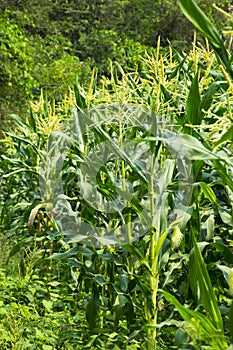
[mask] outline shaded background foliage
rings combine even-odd
[[[38,97],[42,88],[48,92],[49,96],[59,100],[68,92],[69,86],[73,85],[75,76],[79,76],[84,86],[88,82],[92,68],[98,66],[99,76],[109,72],[109,60],[115,60],[128,69],[142,68],[140,56],[144,54],[146,50],[152,50],[156,47],[159,36],[163,46],[168,45],[169,40],[176,48],[187,49],[192,41],[193,33],[193,27],[181,13],[177,1],[152,1],[143,2],[139,0],[101,0],[67,1],[61,0],[49,1],[24,0],[20,1],[0,0],[0,6],[2,17],[0,23],[1,72],[0,113],[2,119],[6,119],[6,115],[13,112],[27,112],[28,101],[33,97]],[[223,27],[224,16],[214,9],[210,0],[201,0],[197,2],[218,27]],[[215,3],[227,11],[230,1],[222,0]],[[17,100],[17,104],[11,102]]]

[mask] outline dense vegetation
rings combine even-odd
[[[232,136],[233,72],[230,40],[224,40],[193,0],[180,0],[177,8],[168,2],[150,2],[142,9],[139,1],[84,1],[78,5],[73,2],[4,2],[1,30],[2,60],[2,117],[7,122],[0,146],[3,151],[0,157],[0,196],[2,252],[0,259],[0,349],[61,349],[66,350],[77,349],[231,349],[233,342],[233,252],[233,228],[232,213],[233,189]],[[166,29],[170,33],[171,25],[162,18],[176,10],[178,18],[183,13],[202,35],[200,43],[195,36],[189,49],[183,52],[180,47],[184,36],[167,36],[171,40],[176,39],[173,45],[164,47]],[[149,15],[160,8],[161,25],[156,40],[151,33],[158,20],[155,15],[153,24]],[[135,9],[135,17],[126,10],[128,5]],[[225,12],[226,19],[231,26],[231,16]],[[10,110],[19,114],[7,115]],[[78,32],[76,25],[77,18],[80,25]]]
[[[96,0],[70,1],[58,0],[54,1],[20,0],[0,0],[1,17],[0,22],[0,74],[1,78],[0,101],[0,117],[6,120],[6,114],[14,112],[22,114],[28,111],[28,100],[39,97],[41,89],[47,92],[50,98],[61,100],[68,91],[69,87],[73,85],[75,78],[78,74],[84,86],[89,81],[92,69],[98,67],[98,80],[104,74],[109,74],[109,64],[110,60],[116,61],[127,70],[142,69],[140,56],[145,54],[145,50],[153,51],[157,44],[158,37],[160,36],[162,46],[167,46],[169,41],[173,43],[173,47],[189,49],[193,38],[193,28],[179,10],[177,0],[167,1],[158,1],[150,0],[143,4],[141,0]],[[198,0],[200,4],[217,26],[221,27],[226,18],[213,7],[211,0]],[[215,3],[223,9],[228,10],[229,0],[222,0]],[[18,103],[12,103],[13,99]]]

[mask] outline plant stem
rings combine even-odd
[[[157,296],[159,276],[158,271],[158,257],[156,252],[156,248],[159,236],[159,232],[155,229],[154,224],[155,210],[155,206],[154,199],[155,201],[154,181],[154,177],[155,163],[156,159],[154,155],[154,147],[152,147],[150,158],[150,180],[149,185],[150,205],[151,219],[152,217],[150,232],[150,249],[149,260],[151,263],[151,273],[149,277],[149,280],[151,292],[151,299],[152,303],[150,317],[149,322],[149,326],[153,326],[148,331],[148,346],[147,344],[148,349],[154,349],[156,342],[156,334],[157,314]]]
[[[131,226],[131,213],[129,212],[125,215],[125,219],[127,234],[127,243],[131,243],[132,239]],[[125,162],[122,158],[121,163],[121,172],[120,177],[121,175],[122,188],[123,192],[127,193],[126,192],[127,190],[126,182],[125,163]],[[121,149],[123,149],[123,135],[122,124],[120,120],[119,125],[119,144]],[[128,259],[129,265],[129,272],[132,273],[133,273],[133,264],[132,257],[129,257],[129,261]],[[124,208],[127,208],[129,204],[127,200],[128,199],[124,199]]]

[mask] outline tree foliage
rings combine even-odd
[[[33,60],[32,53],[28,44],[28,40],[19,25],[9,20],[9,18],[4,17],[0,19],[0,83],[1,87],[0,92],[0,114],[6,113],[8,108],[14,111],[16,104],[10,105],[14,101],[19,101],[21,106],[23,107],[28,98],[32,97],[31,88],[36,85],[36,83],[33,77],[32,72]]]
[[[186,48],[192,43],[193,27],[181,13],[176,0],[169,1],[151,0],[144,2],[140,0],[85,0],[81,1],[67,0],[46,1],[28,0],[0,0],[0,8],[3,14],[0,23],[1,90],[0,94],[1,104],[0,115],[3,116],[12,112],[23,111],[27,112],[27,102],[29,98],[39,96],[41,89],[46,90],[51,98],[59,100],[67,93],[69,87],[72,86],[77,75],[84,85],[88,81],[92,68],[98,66],[99,76],[108,72],[110,60],[116,61],[127,69],[141,69],[141,57],[146,51],[155,49],[159,36],[164,47],[171,41],[175,47]],[[213,8],[211,0],[199,0],[198,2],[217,26],[222,26],[224,18]],[[216,4],[225,10],[229,4],[229,0],[222,0]],[[18,103],[12,103],[13,99],[17,99]]]

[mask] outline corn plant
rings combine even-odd
[[[158,295],[159,275],[171,250],[171,242],[180,240],[182,236],[179,226],[179,220],[172,220],[168,225],[168,184],[173,188],[174,163],[169,157],[169,152],[165,151],[163,144],[171,142],[170,137],[175,136],[171,131],[166,138],[156,135],[157,128],[154,112],[147,122],[149,126],[145,131],[141,125],[145,127],[146,121],[142,124],[140,119],[134,118],[132,124],[125,116],[122,123],[121,112],[115,119],[113,112],[104,114],[105,119],[101,120],[102,116],[101,109],[97,107],[92,110],[95,123],[82,112],[76,118],[76,130],[85,130],[80,133],[77,146],[79,150],[78,162],[84,162],[91,169],[87,170],[82,164],[80,168],[84,171],[85,179],[81,178],[79,182],[83,197],[80,201],[82,209],[85,201],[85,215],[81,218],[90,224],[89,216],[96,208],[93,201],[93,192],[85,193],[85,189],[88,185],[86,180],[96,181],[95,177],[98,172],[90,165],[96,160],[98,168],[103,162],[103,158],[96,159],[89,156],[96,144],[107,143],[108,153],[104,147],[100,148],[105,160],[114,154],[115,161],[101,169],[103,173],[98,174],[97,187],[100,193],[105,197],[105,202],[97,192],[96,197],[103,207],[116,196],[116,189],[119,184],[117,180],[120,176],[122,188],[118,188],[118,192],[123,196],[125,209],[123,217],[117,215],[104,217],[101,214],[101,221],[106,224],[101,229],[103,236],[93,236],[93,229],[89,227],[85,234],[91,233],[88,238],[96,240],[102,244],[119,243],[117,233],[122,224],[125,224],[127,244],[121,243],[129,257],[124,261],[129,263],[123,274],[126,278],[126,287],[129,283],[141,291],[144,298],[144,315],[147,337],[145,348],[154,348],[156,339],[158,304]],[[225,161],[222,157],[212,153],[208,144],[206,149],[196,138],[201,138],[192,126],[198,127],[196,120],[196,112],[199,108],[199,125],[201,121],[201,103],[208,110],[207,99],[212,99],[215,90],[208,90],[202,99],[200,98],[198,80],[198,72],[193,76],[186,104],[186,112],[183,129],[190,135],[181,135],[178,144],[174,143],[173,147],[176,152],[181,151],[180,143],[184,144],[183,151],[188,159],[193,160],[198,171],[194,173],[194,180],[198,184],[201,170],[209,159],[216,162]],[[101,264],[102,280],[99,276],[100,272],[98,267],[90,269],[97,274],[92,290],[93,296],[87,305],[87,319],[93,332],[96,327],[96,321],[101,313],[100,296],[103,287],[113,283],[106,275]],[[121,298],[118,291],[112,299],[116,301],[112,305],[115,317],[115,325],[119,323],[120,315],[128,317],[124,308],[132,313],[137,303],[126,295]],[[134,136],[134,144],[145,144],[149,149],[148,167],[137,162],[141,154],[135,157],[136,151],[129,158],[125,152],[127,144],[122,141],[129,136],[132,144]],[[216,342],[218,346],[225,346],[221,317],[215,302],[215,309],[211,311],[213,316],[216,311],[219,323],[211,331],[209,337],[218,329],[220,335]],[[134,199],[127,193],[125,180],[131,180],[130,173],[140,180],[137,189],[141,188],[141,192],[135,191]],[[143,235],[138,235],[139,243],[131,241],[134,234],[134,225],[135,217],[148,226]],[[68,242],[85,242],[90,245],[83,235],[69,232]],[[64,253],[56,254],[52,258],[68,258],[74,255],[82,249],[78,247]],[[125,76],[123,82],[134,86],[136,95],[139,100],[143,95],[130,76]],[[201,187],[205,195],[210,197],[211,190],[203,183]],[[89,259],[99,252],[95,249],[95,254],[90,250],[85,251]],[[113,236],[104,236],[104,227],[108,227]],[[80,261],[76,262],[71,258],[72,264],[77,267],[83,266]],[[114,76],[113,84],[116,90],[119,83]],[[149,191],[147,201],[140,195]],[[168,93],[164,86],[161,94],[167,97]],[[111,167],[117,163],[117,167],[111,175]],[[100,221],[96,218],[91,224],[97,225]],[[156,174],[160,180],[155,179],[155,170],[161,168]],[[195,203],[197,199],[194,194],[191,202]],[[188,220],[189,215],[183,215],[182,219]],[[85,152],[82,156],[80,160],[80,151]],[[111,248],[111,256],[116,258],[113,253]],[[96,283],[102,286],[100,288],[96,287]],[[90,274],[85,267],[86,275]],[[146,206],[148,212],[142,210]],[[132,321],[128,320],[128,328]],[[135,261],[138,268],[134,269]],[[82,99],[81,107],[85,105]],[[93,171],[94,177],[90,176]],[[123,287],[125,293],[127,288]],[[109,115],[111,119],[106,119]],[[93,155],[98,156],[97,152]],[[136,201],[136,197],[140,202]],[[114,220],[114,224],[110,221]]]

